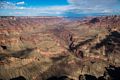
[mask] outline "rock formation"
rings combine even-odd
[[[119,60],[120,52],[120,16],[108,16],[89,18],[91,17],[81,20],[70,20],[65,18],[59,17],[17,17],[11,16],[13,17],[0,17],[0,79],[5,80],[16,80],[20,79],[27,80],[118,80],[120,79],[119,74],[120,76],[120,58]]]

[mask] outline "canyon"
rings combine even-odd
[[[81,19],[77,18],[73,20],[66,17],[16,17],[12,16],[8,17],[0,17],[0,79],[3,80],[120,80],[120,45],[120,16],[115,15],[113,16],[88,17]]]

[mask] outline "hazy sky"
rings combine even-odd
[[[103,15],[107,15],[116,14],[120,15],[120,0],[0,0],[0,16],[75,16],[92,15],[98,15],[96,14]]]

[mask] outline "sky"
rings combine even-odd
[[[88,16],[105,15],[120,15],[120,0],[0,0],[0,16],[70,16],[74,17],[83,16]]]

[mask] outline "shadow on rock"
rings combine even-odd
[[[97,80],[97,78],[95,76],[86,74],[85,75],[81,75],[79,76],[79,80]]]
[[[20,76],[15,78],[9,79],[12,80],[27,80],[22,76]]]
[[[53,76],[47,79],[48,80],[74,80],[72,79],[71,79],[66,76],[61,76],[59,77]]]
[[[27,48],[27,49],[19,51],[12,53],[12,56],[16,58],[23,58],[29,55],[34,49],[33,48],[31,49],[32,48]]]
[[[120,67],[111,66],[108,68],[106,68],[107,71],[112,80],[120,80]]]
[[[93,47],[91,48],[95,49],[99,49],[104,46],[105,46],[105,51],[106,55],[109,55],[109,53],[114,53],[112,52],[117,53],[120,51],[120,44],[119,46],[120,40],[120,33],[116,31],[111,32],[108,36],[105,37],[107,38],[103,39],[100,43],[98,43]]]

